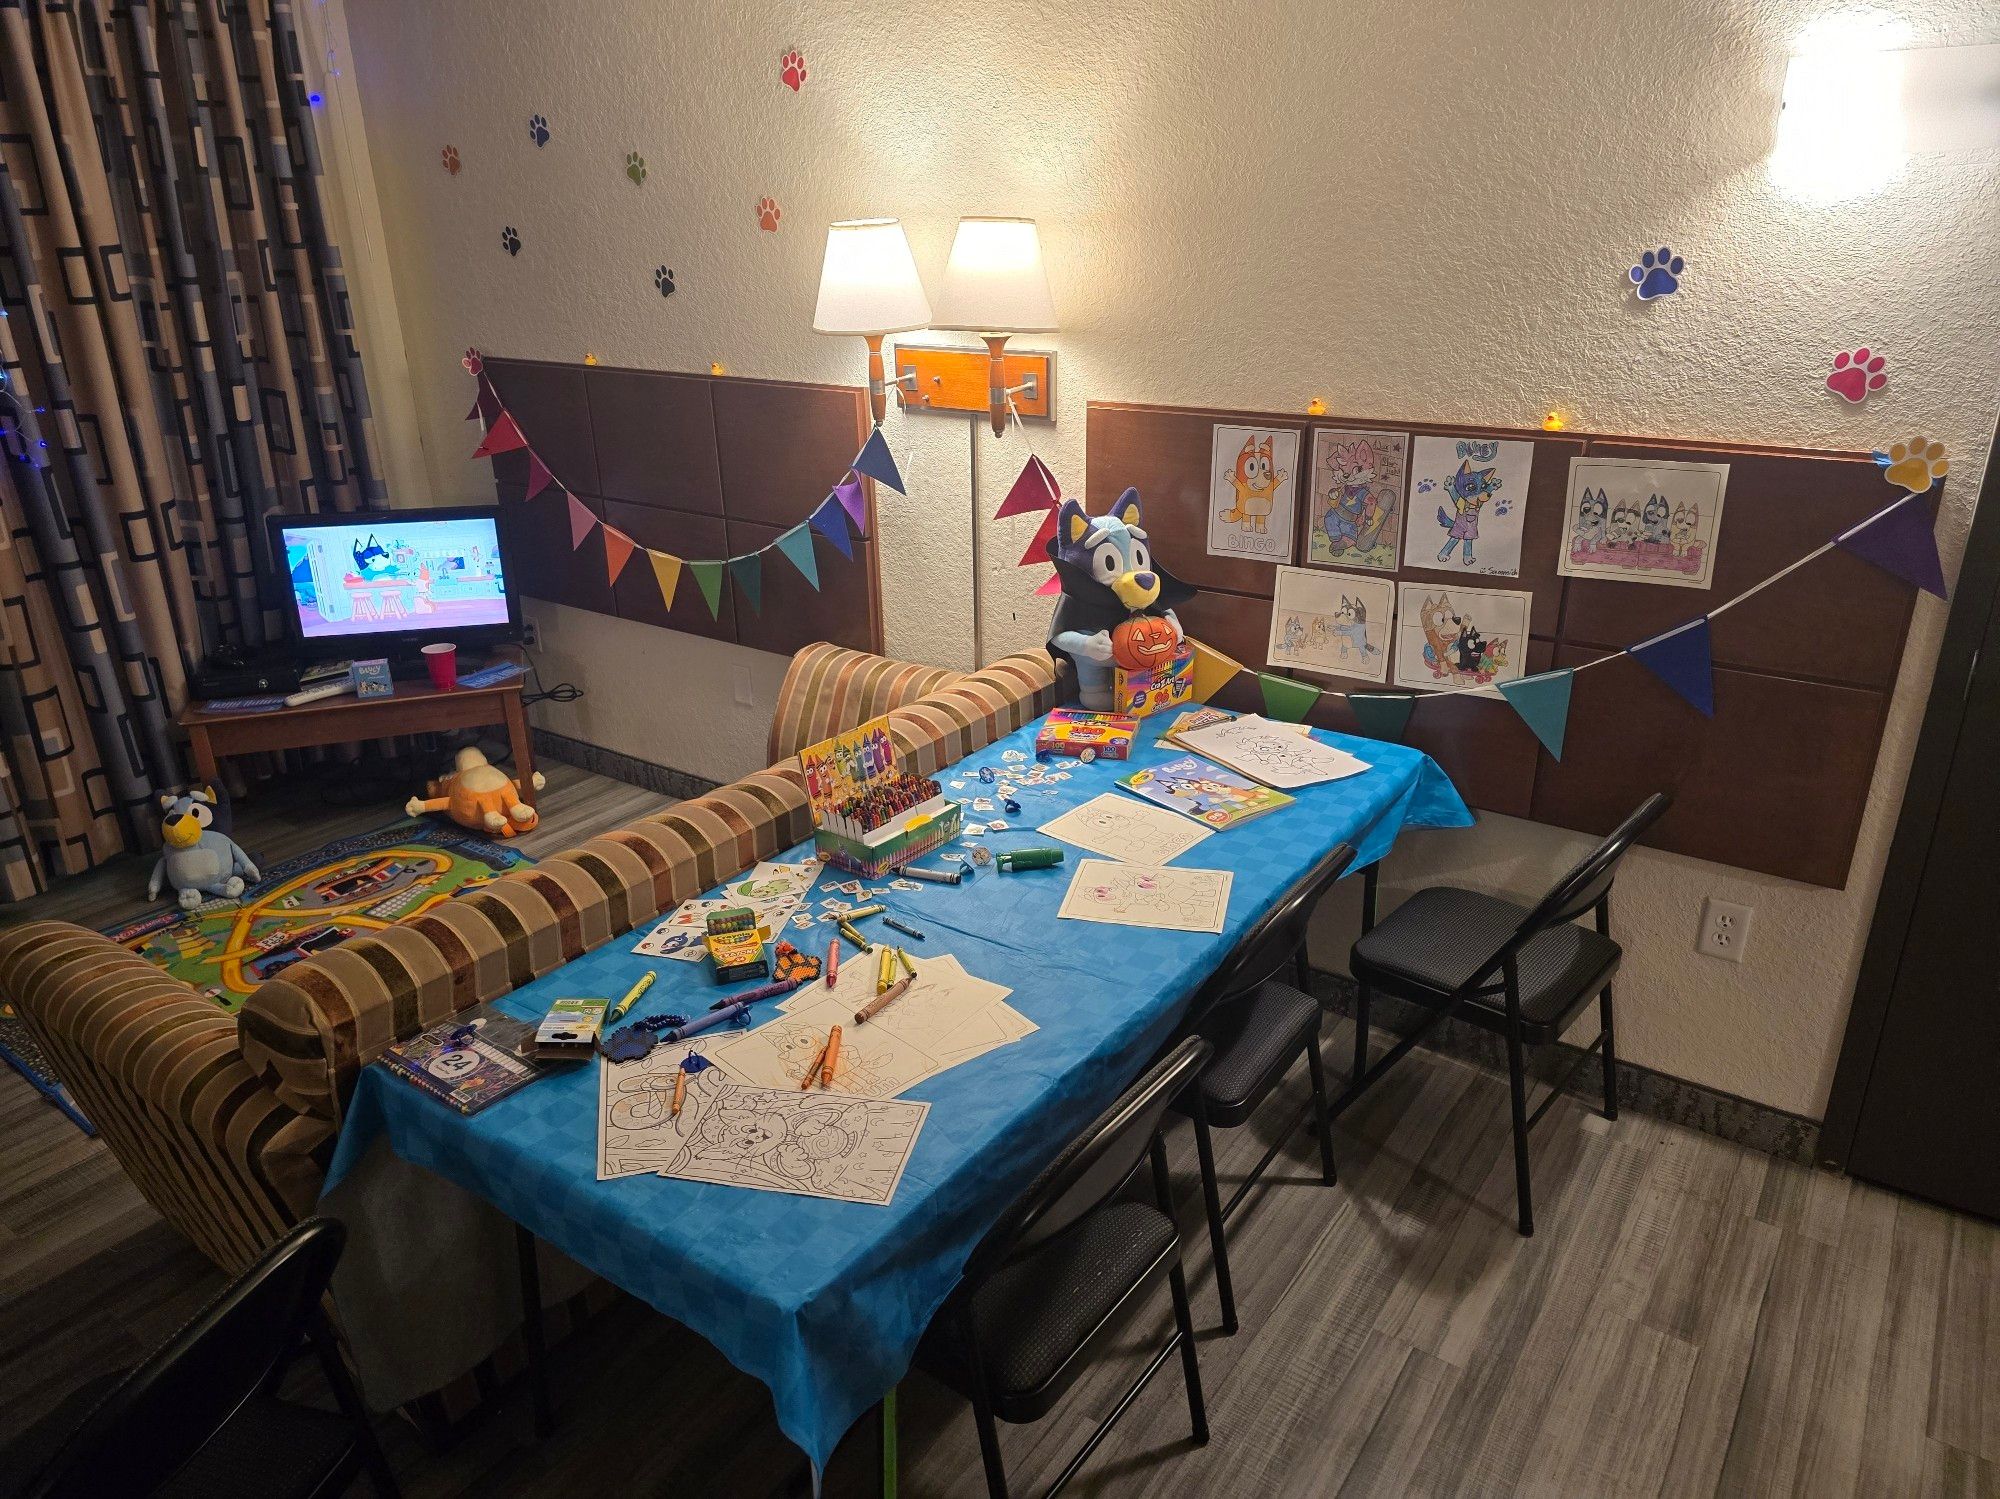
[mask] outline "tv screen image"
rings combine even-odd
[[[508,625],[509,613],[496,523],[491,516],[427,519],[418,511],[409,518],[350,525],[283,526],[285,559],[303,638],[307,640]]]

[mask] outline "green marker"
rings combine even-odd
[[[1009,872],[1056,867],[1064,861],[1064,851],[1058,847],[1029,847],[999,853],[996,857],[996,863],[1001,870]]]

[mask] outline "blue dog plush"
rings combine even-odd
[[[1112,631],[1134,614],[1161,614],[1180,631],[1171,607],[1192,597],[1194,590],[1165,572],[1151,557],[1138,490],[1128,487],[1106,516],[1090,518],[1077,500],[1063,499],[1057,513],[1057,534],[1047,546],[1061,583],[1062,594],[1051,623],[1048,647],[1052,655],[1072,662],[1083,708],[1109,712],[1113,707]]]
[[[259,879],[259,871],[245,851],[215,825],[221,802],[213,788],[201,787],[182,793],[161,793],[160,800],[164,849],[152,872],[148,886],[148,900],[156,899],[164,883],[175,890],[180,907],[192,911],[208,896],[234,898],[241,895],[248,881]]]

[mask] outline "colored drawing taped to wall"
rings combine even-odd
[[[1407,434],[1314,427],[1309,501],[1311,518],[1306,561],[1316,565],[1395,570],[1403,528],[1403,510],[1410,438]]]
[[[1303,669],[1377,683],[1387,680],[1395,602],[1393,579],[1281,566],[1277,570],[1267,662],[1272,666]]]
[[[1291,562],[1295,497],[1298,483],[1298,433],[1290,430],[1218,425],[1213,429],[1208,534],[1209,554],[1275,562]]]
[[[1564,526],[1557,569],[1561,576],[1613,579],[1703,589],[1710,587],[1730,465],[1579,457],[1571,460]]]
[[[1502,577],[1518,577],[1534,443],[1515,440],[1420,436],[1415,441],[1409,475],[1408,515],[1402,565]]]
[[[1523,677],[1532,594],[1447,584],[1404,582],[1399,585],[1394,682],[1399,686],[1444,691],[1492,689],[1496,683]]]

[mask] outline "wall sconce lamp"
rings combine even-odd
[[[959,221],[939,295],[933,328],[979,333],[986,345],[984,392],[978,391],[974,350],[897,347],[898,384],[912,387],[918,394],[898,396],[924,410],[987,411],[996,437],[1005,432],[1010,397],[1023,415],[1053,416],[1053,355],[1041,352],[1007,354],[1007,339],[1019,333],[1055,331],[1057,323],[1035,222],[1026,218],[970,216]]]
[[[813,324],[816,333],[863,336],[868,348],[870,403],[874,422],[879,427],[886,413],[886,386],[882,350],[883,336],[923,328],[931,323],[931,309],[903,229],[896,218],[838,221],[829,227]]]

